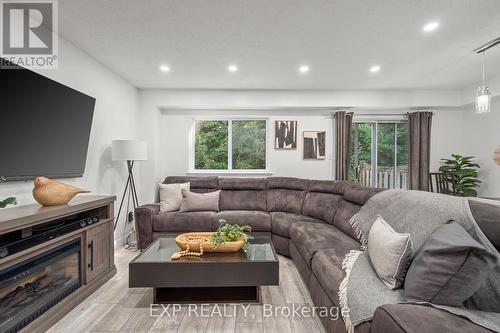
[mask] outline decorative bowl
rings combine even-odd
[[[176,243],[182,250],[186,250],[188,244],[190,251],[199,252],[200,250],[200,242],[202,245],[204,252],[236,252],[240,250],[245,245],[245,241],[241,240],[229,242],[225,242],[225,243],[217,247],[215,247],[212,241],[212,236],[215,232],[192,232],[180,234],[176,238]]]

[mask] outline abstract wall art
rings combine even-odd
[[[297,145],[297,121],[275,121],[275,149],[296,149]]]
[[[326,152],[326,131],[303,131],[303,159],[325,160],[326,156],[325,152]]]

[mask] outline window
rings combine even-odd
[[[194,171],[262,171],[266,170],[267,165],[266,161],[267,151],[267,121],[260,119],[224,119],[222,120],[196,120],[194,123]]]
[[[352,136],[351,158],[350,179],[363,185],[376,187],[405,189],[407,188],[408,160],[408,126],[407,122],[354,122],[351,134]]]

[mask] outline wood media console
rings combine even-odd
[[[46,207],[34,204],[0,210],[0,332],[44,332],[117,273],[114,261],[114,196],[79,196],[66,205]]]

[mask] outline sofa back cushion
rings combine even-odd
[[[302,212],[305,215],[320,219],[330,224],[333,224],[334,217],[337,209],[342,198],[344,183],[335,181],[329,181],[309,180],[309,189],[305,197],[303,205]]]
[[[358,239],[349,221],[372,196],[383,190],[384,189],[363,186],[352,182],[343,182],[343,195],[341,200],[339,201],[337,210],[333,222],[334,225],[343,232],[355,239]]]
[[[211,192],[215,191],[219,189],[218,183],[219,179],[218,177],[200,177],[178,176],[170,176],[166,177],[163,183],[166,184],[187,183],[188,181],[190,184],[190,191],[197,193],[204,193]]]
[[[266,178],[219,178],[219,186],[221,190],[219,208],[221,211],[228,210],[255,210],[266,211]]]
[[[500,251],[500,202],[497,201],[475,198],[468,199],[471,212],[475,220],[485,235],[496,248]]]
[[[308,186],[309,180],[289,177],[269,177],[267,180],[267,212],[285,212],[301,214],[304,199]]]

